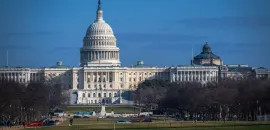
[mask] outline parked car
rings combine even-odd
[[[140,122],[140,120],[131,120],[132,123]]]
[[[83,118],[87,118],[87,119],[91,117],[87,116],[83,116]]]
[[[116,121],[117,124],[122,124],[131,123],[131,121],[121,120]]]
[[[48,120],[44,122],[43,125],[46,126],[51,126],[56,125],[56,121],[50,120]]]
[[[143,122],[152,122],[152,119],[148,118],[150,119],[145,119],[141,121]]]
[[[72,117],[74,118],[83,118],[80,116],[75,115],[75,116]]]
[[[43,126],[43,122],[41,121],[34,121],[32,122],[24,122],[24,126],[31,127]]]

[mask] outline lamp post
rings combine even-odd
[[[10,115],[9,120],[11,117],[12,110],[11,109],[12,105],[10,103]]]

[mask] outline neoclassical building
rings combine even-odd
[[[61,62],[57,62],[56,66],[40,68],[5,67],[0,67],[0,82],[8,82],[12,81],[25,84],[33,82],[45,82],[51,84],[55,84],[57,83],[69,88],[71,93],[71,104],[98,104],[102,102],[110,104],[131,104],[129,92],[137,89],[138,84],[146,80],[156,79],[165,80],[172,82],[176,82],[195,81],[203,83],[221,80],[219,79],[229,77],[237,72],[232,69],[234,67],[223,65],[222,60],[217,56],[212,53],[210,46],[206,43],[203,47],[202,53],[195,57],[194,58],[191,65],[184,65],[173,67],[167,67],[147,66],[143,61],[139,61],[134,65],[127,67],[121,66],[120,57],[120,50],[117,46],[116,38],[111,27],[103,18],[103,13],[99,0],[98,4],[98,8],[96,12],[96,20],[89,26],[83,39],[83,45],[80,51],[80,66],[76,67],[70,67],[66,66]],[[257,77],[263,76],[269,78],[270,70],[263,68],[250,68],[248,69],[255,73]],[[242,65],[234,68],[241,69]]]
[[[210,66],[219,65],[217,66],[223,65],[223,62],[221,58],[213,53],[209,44],[206,42],[202,49],[202,52],[198,55],[194,57],[191,61],[191,64],[200,65],[212,65]]]

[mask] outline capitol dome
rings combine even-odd
[[[87,30],[86,35],[86,36],[101,35],[114,35],[113,32],[113,31],[109,24],[106,23],[103,18],[103,11],[101,10],[100,3],[101,5],[100,0],[98,2],[98,7],[96,17],[96,19],[93,24],[90,25]]]
[[[96,18],[94,22],[88,28],[86,32],[86,34],[83,40],[83,46],[80,51],[80,57],[81,55],[80,62],[81,66],[120,66],[120,59],[119,50],[120,50],[116,45],[116,37],[115,37],[112,29],[109,24],[106,23],[103,19],[103,12],[101,8],[101,4],[100,0],[98,0],[98,8],[96,12]]]
[[[110,25],[105,22],[101,22],[100,21],[96,22],[90,25],[87,30],[86,35],[86,36],[99,35],[114,35],[113,32],[112,27],[111,29]]]

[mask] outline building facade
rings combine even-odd
[[[270,70],[263,68],[251,68],[247,66],[225,66],[219,57],[212,53],[210,46],[207,43],[203,46],[202,53],[195,57],[194,58],[191,65],[186,65],[174,67],[164,67],[148,66],[142,61],[138,61],[135,65],[127,67],[122,67],[120,60],[120,50],[117,46],[116,38],[110,25],[106,23],[103,17],[103,12],[99,1],[96,13],[97,16],[93,24],[89,26],[83,39],[83,45],[80,51],[80,67],[70,67],[66,66],[61,62],[57,62],[56,66],[34,69],[36,68],[6,67],[0,67],[0,82],[10,82],[12,81],[27,84],[33,82],[45,82],[49,84],[61,84],[70,89],[71,97],[71,104],[97,104],[101,103],[116,104],[128,104],[132,103],[129,99],[129,92],[137,89],[138,84],[146,80],[158,79],[173,82],[198,81],[204,84],[208,82],[216,82],[223,78],[242,76],[247,73],[251,73],[256,75],[256,77],[264,77],[269,78]]]

